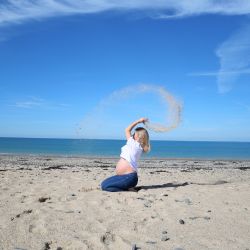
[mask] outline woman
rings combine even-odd
[[[113,192],[122,191],[126,191],[136,186],[138,182],[138,177],[137,173],[138,169],[138,165],[137,163],[140,158],[142,153],[147,153],[150,149],[149,138],[149,134],[145,128],[141,127],[136,128],[132,137],[131,133],[132,129],[139,123],[144,123],[148,120],[145,118],[141,118],[128,126],[125,130],[126,137],[127,141],[126,145],[121,148],[120,160],[118,162],[116,166],[116,175],[108,178],[103,181],[101,185],[102,190],[107,191]]]

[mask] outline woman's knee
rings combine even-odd
[[[102,190],[105,191],[107,191],[105,190],[109,187],[108,186],[107,184],[109,183],[105,182],[105,180],[100,184],[102,185],[100,185]]]
[[[101,189],[104,191],[109,191],[113,190],[112,185],[111,184],[113,183],[109,183],[111,182],[107,179],[105,179],[101,184]]]

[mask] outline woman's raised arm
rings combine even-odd
[[[140,123],[144,123],[149,119],[145,118],[140,118],[140,119],[135,121],[128,126],[125,130],[126,139],[129,139],[131,136],[131,132],[134,127],[138,124]]]

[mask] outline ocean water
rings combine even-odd
[[[26,154],[53,155],[76,156],[107,157],[119,157],[121,147],[127,142],[124,140],[119,140],[75,139],[44,139],[36,138],[38,139],[30,138],[0,138],[0,154]],[[142,156],[148,158],[182,158],[205,159],[231,159],[250,160],[250,142],[218,142],[184,141],[151,141],[151,145],[152,149],[150,153]]]

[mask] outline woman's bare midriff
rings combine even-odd
[[[119,175],[128,174],[136,171],[130,166],[130,165],[128,161],[123,158],[120,158],[120,159],[117,164],[116,167],[116,174]]]

